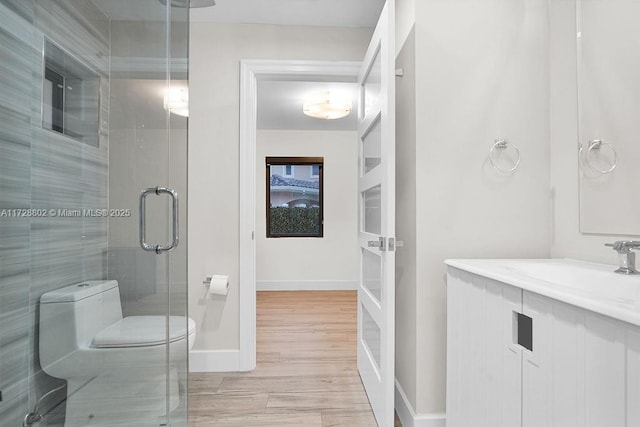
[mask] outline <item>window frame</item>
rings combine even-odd
[[[324,206],[323,183],[324,157],[273,157],[265,156],[266,188],[266,194],[265,198],[266,204],[266,238],[324,238]],[[318,178],[319,228],[318,233],[308,234],[292,234],[283,233],[273,234],[271,230],[271,175],[270,166],[284,166],[286,165],[292,165],[292,175],[284,177],[294,177],[295,166],[304,166],[319,165],[318,176],[310,175],[313,178]]]

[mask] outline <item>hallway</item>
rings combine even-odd
[[[207,373],[190,375],[189,400],[190,427],[215,426],[262,427],[271,426],[287,426],[326,427],[331,426],[372,427],[376,424],[357,371],[356,362],[356,291],[305,291],[285,292],[257,292],[257,369],[248,373]]]

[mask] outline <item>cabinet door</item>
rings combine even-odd
[[[515,344],[514,329],[515,313],[521,310],[521,290],[501,283],[450,267],[447,282],[448,355],[447,360],[447,427],[512,427],[520,424],[521,412],[521,347]]]
[[[627,423],[628,426],[640,426],[640,400],[640,328],[634,326],[627,334]]]
[[[627,349],[627,340],[632,338],[635,327],[564,303],[524,291],[523,296],[523,313],[533,319],[533,351],[523,350],[523,390],[522,395],[523,427],[613,427],[636,426],[639,424],[627,424],[626,417],[627,386],[626,359],[633,360],[634,351]],[[639,402],[637,387],[631,390],[629,398],[635,393],[635,402]],[[640,357],[636,353],[635,362],[640,375]],[[629,412],[629,420],[639,415]]]

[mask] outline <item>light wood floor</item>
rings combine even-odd
[[[257,293],[257,366],[255,371],[247,373],[191,374],[189,380],[189,409],[190,427],[218,426],[259,427],[275,426],[326,427],[332,426],[359,427],[375,427],[376,423],[356,368],[356,291],[310,291],[278,292],[270,291]]]

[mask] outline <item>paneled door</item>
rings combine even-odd
[[[392,427],[394,417],[394,340],[395,292],[395,84],[394,1],[388,1],[384,7],[366,54],[358,79],[360,87],[360,102],[358,114],[359,154],[359,176],[358,180],[359,216],[360,283],[358,289],[358,369],[379,427]]]

